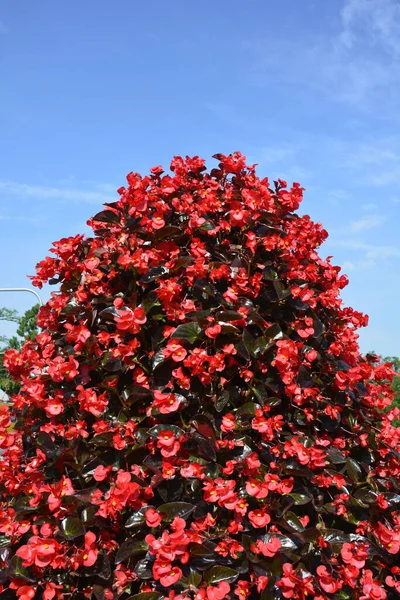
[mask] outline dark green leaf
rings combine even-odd
[[[120,216],[112,211],[108,210],[103,210],[95,215],[93,218],[94,221],[98,221],[102,222],[118,224],[120,221]]]
[[[277,280],[277,272],[269,267],[265,267],[262,273],[262,275],[263,279],[267,281],[273,281]]]
[[[230,397],[229,392],[225,390],[225,391],[222,392],[221,397],[220,395],[216,401],[215,406],[217,412],[221,412],[225,407],[229,401]]]
[[[206,545],[194,542],[189,543],[189,553],[195,557],[204,557],[208,556],[209,557],[214,555],[214,551],[209,548]]]
[[[283,334],[280,325],[276,323],[267,328],[267,329],[264,333],[265,337],[269,339],[270,340],[274,340],[279,339],[283,337]]]
[[[290,296],[291,292],[289,288],[286,288],[280,280],[276,280],[272,282],[277,296],[280,301],[281,301]]]
[[[292,512],[291,513],[290,511],[285,514],[284,519],[285,522],[292,527],[295,531],[300,532],[304,531],[304,527],[297,516]]]
[[[138,578],[142,580],[151,579],[153,575],[152,572],[152,563],[153,561],[148,558],[145,558],[138,561],[133,569]]]
[[[143,592],[129,597],[127,600],[160,600],[164,598],[164,594],[157,592]]]
[[[274,407],[278,406],[282,403],[282,399],[277,397],[266,397],[264,400],[263,405],[265,406]]]
[[[11,538],[7,537],[3,535],[0,535],[0,548],[5,548],[11,545],[12,541]]]
[[[239,574],[237,571],[228,567],[216,566],[204,572],[203,576],[205,581],[209,585],[214,585],[220,582],[225,581],[229,583],[234,582],[237,578]]]
[[[332,447],[328,449],[327,448],[327,452],[329,460],[332,464],[341,464],[346,462],[346,458],[342,452],[339,449]]]
[[[261,408],[260,405],[256,404],[253,402],[247,402],[238,409],[237,414],[240,415],[249,415],[254,416],[256,412],[256,410]]]
[[[141,307],[143,308],[146,314],[159,302],[157,294],[154,292],[150,292],[143,300],[140,306]]]
[[[161,363],[165,362],[166,358],[165,358],[163,349],[161,348],[154,356],[152,361],[152,365],[153,369],[157,368]]]
[[[188,580],[189,586],[196,588],[201,584],[202,579],[202,575],[196,571],[192,568],[190,568],[190,572]]]
[[[51,456],[55,454],[56,450],[55,444],[54,443],[49,434],[46,433],[41,431],[38,435],[37,440],[37,444],[40,448],[47,456]]]
[[[128,529],[140,526],[145,523],[146,519],[145,516],[145,512],[150,508],[154,508],[150,506],[144,506],[146,507],[142,507],[136,511],[129,517],[125,523],[125,528]]]
[[[384,493],[384,498],[388,503],[390,507],[399,505],[400,503],[400,494],[396,493]]]
[[[96,517],[97,507],[93,506],[89,506],[83,510],[81,514],[81,518],[84,524],[85,523],[92,522]]]
[[[23,579],[31,582],[35,580],[31,578],[29,568],[22,566],[23,559],[16,555],[14,555],[11,560],[9,566],[8,570],[9,574],[15,577]]]
[[[308,503],[312,500],[312,496],[308,494],[302,493],[290,493],[289,496],[294,499],[294,504],[299,506],[304,505]]]
[[[131,556],[147,552],[148,546],[147,542],[141,541],[132,541],[128,540],[122,544],[119,549],[115,558],[115,564],[118,564],[126,560]]]
[[[162,240],[175,238],[180,236],[184,234],[181,228],[176,226],[168,226],[168,225],[156,231],[154,235],[155,239],[158,240]]]
[[[158,513],[165,515],[167,520],[173,520],[177,516],[185,519],[193,512],[196,507],[192,504],[184,502],[170,502],[162,505],[158,507]]]
[[[376,503],[377,495],[375,492],[368,488],[361,488],[357,490],[356,490],[353,497],[367,504]]]
[[[274,537],[279,539],[281,543],[281,549],[284,550],[293,550],[297,548],[297,546],[295,542],[289,537],[284,535],[278,534],[267,534],[262,536],[262,540],[265,544],[266,543],[272,539]]]
[[[182,339],[189,341],[190,343],[194,343],[197,339],[201,331],[200,326],[195,322],[189,322],[191,323],[186,323],[178,326],[175,330],[171,335],[171,338]]]
[[[207,317],[211,315],[211,312],[208,310],[199,310],[195,311],[191,311],[185,314],[186,318],[196,320],[202,320],[207,318]]]
[[[200,435],[196,433],[192,433],[188,438],[185,444],[185,448],[191,455],[213,461],[217,460],[216,459],[216,453],[214,440],[209,440]]]
[[[363,472],[358,462],[351,458],[348,458],[346,462],[346,470],[350,478],[354,481],[359,481],[363,476]]]
[[[220,311],[215,314],[216,320],[224,322],[235,321],[240,320],[244,317],[241,314],[235,311],[231,311],[227,310],[228,311]]]
[[[141,401],[152,396],[152,392],[149,389],[139,385],[134,385],[126,387],[120,394],[120,398],[121,397],[125,405],[129,406],[136,402]]]
[[[98,313],[98,320],[106,322],[114,322],[115,318],[119,316],[119,311],[113,306],[104,309]]]
[[[141,277],[139,281],[142,283],[149,283],[158,279],[169,272],[169,269],[164,266],[158,266],[151,268],[147,273],[142,276]]]
[[[269,345],[268,340],[264,336],[254,337],[247,327],[243,332],[243,336],[242,338],[244,346],[251,356],[256,357],[263,354],[267,349]]]
[[[72,517],[67,517],[61,521],[61,529],[65,537],[69,540],[74,539],[81,536],[85,534],[85,528],[80,518]]]
[[[153,437],[157,437],[160,435],[162,431],[170,431],[174,433],[177,437],[184,435],[184,431],[180,428],[178,426],[174,425],[159,424],[153,427],[149,430],[148,431],[148,435],[152,436]]]
[[[117,357],[117,358],[109,360],[104,364],[104,369],[109,372],[113,373],[121,371],[122,367],[122,363],[121,358]]]

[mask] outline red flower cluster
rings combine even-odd
[[[8,350],[4,361],[13,377],[21,383],[21,392],[13,397],[13,408],[0,407],[0,539],[1,597],[27,599],[95,598],[99,600],[215,600],[293,598],[381,600],[397,598],[400,588],[400,429],[394,426],[397,411],[380,412],[392,404],[390,365],[381,365],[377,356],[359,354],[356,329],[367,324],[367,318],[342,304],[339,295],[348,278],[316,252],[327,235],[322,226],[295,213],[302,199],[302,187],[258,177],[240,153],[215,156],[220,163],[208,172],[202,158],[173,158],[170,174],[155,166],[147,177],[131,172],[117,199],[89,221],[93,237],[76,236],[55,242],[50,256],[38,264],[33,283],[40,287],[47,282],[59,286],[37,317],[42,332],[19,351]]]

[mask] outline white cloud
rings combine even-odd
[[[355,264],[353,262],[349,261],[345,261],[342,265],[342,270],[343,272],[355,270],[356,268]]]
[[[102,190],[84,190],[72,188],[35,185],[6,181],[0,181],[0,195],[5,201],[13,202],[14,197],[23,198],[30,197],[44,200],[51,199],[63,201],[97,203],[109,202],[115,198],[115,194],[106,193]]]
[[[368,211],[374,211],[378,208],[377,204],[373,203],[367,203],[361,206],[364,211],[370,212]]]
[[[272,80],[294,85],[308,86],[329,98],[356,105],[358,110],[371,110],[379,106],[379,118],[387,118],[389,114],[381,109],[385,105],[396,109],[398,101],[400,73],[400,3],[396,0],[345,0],[342,4],[342,8],[331,21],[333,28],[337,22],[336,31],[326,32],[322,35],[319,30],[308,33],[306,41],[300,35],[298,40],[290,41],[275,36],[269,32],[263,40],[246,40],[243,47],[252,54],[253,66],[252,80],[254,84],[263,87]],[[325,3],[320,3],[312,9],[317,13]],[[332,11],[332,5],[339,3],[329,3]]]
[[[361,218],[356,221],[354,221],[350,224],[349,229],[350,232],[358,232],[364,230],[368,230],[376,227],[380,225],[384,220],[383,216],[375,214],[371,214]]]
[[[395,258],[400,258],[400,247],[392,245],[369,244],[360,240],[348,239],[330,239],[329,245],[362,252],[362,258],[352,262],[356,267],[366,269],[375,267],[380,262]]]
[[[260,162],[264,165],[269,165],[270,163],[274,163],[281,162],[289,158],[293,158],[296,153],[296,149],[284,146],[272,146],[270,147],[263,147],[260,151]]]
[[[397,0],[347,0],[341,12],[343,28],[342,35],[343,44],[351,48],[361,42],[366,42],[362,39],[364,29],[368,30],[371,36],[370,43],[375,44],[383,48],[390,54],[400,55],[400,40],[399,36],[400,26],[400,5]]]
[[[4,23],[1,20],[0,23],[0,34],[4,34],[8,33],[8,30]]]

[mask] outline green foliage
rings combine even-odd
[[[384,412],[396,407],[400,409],[400,357],[390,356],[385,357],[379,356],[381,363],[392,363],[392,367],[395,372],[399,375],[395,376],[391,384],[391,389],[395,392],[395,396],[393,401],[392,406],[385,410]],[[396,426],[400,426],[400,420],[392,422]],[[376,355],[374,351],[367,353],[371,355]]]
[[[400,409],[400,358],[396,357],[387,357],[382,360],[385,362],[393,362],[393,369],[399,374],[393,380],[391,388],[395,391],[396,396],[394,400],[393,405]]]
[[[9,309],[2,307],[4,308],[0,308],[0,321],[14,322],[18,322],[19,317],[16,310]],[[0,344],[8,344],[9,340],[6,336],[0,333]]]
[[[17,323],[18,327],[15,335],[9,338],[0,332],[0,343],[2,346],[0,353],[0,389],[9,395],[18,392],[20,386],[18,382],[13,381],[5,368],[3,364],[3,356],[5,351],[10,348],[19,349],[27,339],[34,339],[38,333],[38,329],[36,321],[39,305],[35,305],[29,309],[20,317],[16,310],[5,308],[0,308],[0,321],[4,321]]]

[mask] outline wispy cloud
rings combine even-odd
[[[329,243],[332,246],[340,247],[360,252],[362,257],[351,262],[352,265],[359,268],[372,268],[376,266],[378,262],[384,261],[389,259],[400,258],[400,247],[393,245],[384,245],[367,243],[361,240],[347,239],[331,239]]]
[[[33,198],[45,200],[51,199],[66,202],[76,202],[101,203],[110,201],[116,196],[108,192],[103,189],[85,190],[73,188],[37,185],[7,181],[0,181],[0,196],[3,202],[12,201],[16,198],[22,199],[25,198]]]
[[[341,38],[344,45],[351,48],[362,41],[364,27],[370,31],[371,35],[370,43],[375,44],[383,48],[390,54],[400,55],[400,40],[399,36],[400,26],[400,3],[396,0],[347,0],[341,12],[343,30]]]
[[[376,214],[371,214],[352,222],[349,226],[349,232],[357,232],[374,228],[380,225],[384,220],[384,216]]]
[[[377,204],[370,202],[372,203],[367,203],[363,205],[362,206],[361,208],[365,211],[369,212],[370,211],[374,211],[378,208],[377,205]]]
[[[0,34],[4,34],[8,33],[8,30],[4,23],[0,20]]]
[[[356,105],[358,109],[368,110],[379,102],[381,109],[383,104],[394,106],[398,102],[400,67],[400,3],[396,0],[345,0],[332,22],[339,24],[332,27],[330,32],[324,31],[324,35],[315,33],[307,38],[307,43],[300,35],[298,40],[291,41],[268,34],[268,39],[258,40],[247,40],[244,44],[245,49],[253,55],[253,83],[263,86],[266,81],[270,82],[272,77],[286,84],[308,86],[331,99]],[[385,118],[385,111],[380,111],[380,116]],[[337,3],[330,3],[332,11]]]

